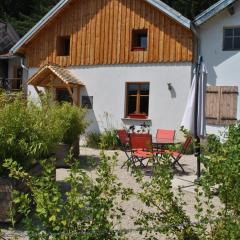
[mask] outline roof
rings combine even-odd
[[[10,49],[10,52],[14,54],[20,48],[32,38],[34,34],[35,34],[51,19],[61,10],[71,2],[71,0],[62,0],[56,5],[31,29]],[[166,4],[159,0],[144,0],[147,2],[178,22],[185,27],[189,29],[190,29],[190,25],[191,21],[172,8]]]
[[[64,68],[62,68],[56,65],[45,65],[45,66],[41,68],[29,79],[28,84],[37,86],[41,86],[41,84],[46,78],[46,76],[48,76],[52,73],[59,79],[66,84],[72,84],[79,85],[83,85],[77,78],[72,75],[70,71]]]
[[[223,10],[227,7],[231,5],[232,4],[238,0],[221,0],[219,1],[200,14],[194,19],[194,23],[199,26],[200,25],[207,21]]]
[[[13,28],[11,25],[6,22],[2,21],[0,21],[0,54],[4,54],[8,53],[8,52],[19,40],[20,39],[17,33]]]

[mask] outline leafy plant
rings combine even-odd
[[[153,167],[153,175],[151,181],[146,181],[139,172],[133,169],[136,179],[144,190],[138,194],[140,198],[148,207],[152,207],[150,211],[139,211],[139,218],[135,221],[140,228],[140,233],[145,234],[145,239],[158,239],[158,234],[166,236],[170,239],[178,239],[183,240],[187,239],[216,240],[223,240],[228,239],[235,240],[240,239],[240,206],[239,202],[240,194],[240,182],[239,178],[240,170],[240,123],[229,127],[227,140],[222,144],[217,137],[211,136],[206,146],[202,146],[202,162],[204,165],[204,170],[203,175],[195,189],[195,221],[191,221],[189,216],[184,208],[183,194],[180,190],[178,194],[174,193],[171,186],[173,177],[169,161],[167,155]],[[219,199],[221,204],[215,202]]]
[[[101,135],[102,134],[93,132],[88,134],[87,133],[86,140],[86,146],[92,148],[100,148],[101,136]]]
[[[166,154],[158,163],[154,165],[151,180],[149,181],[144,178],[141,172],[134,170],[136,172],[134,174],[137,181],[140,185],[142,190],[138,195],[141,200],[146,206],[152,210],[146,211],[142,210],[138,211],[139,216],[135,223],[139,228],[140,233],[145,235],[145,239],[158,239],[159,235],[163,235],[168,237],[172,237],[172,239],[190,239],[192,240],[197,239],[193,229],[191,225],[190,217],[186,214],[183,208],[185,205],[182,192],[179,189],[179,193],[177,196],[173,193],[172,188],[172,184],[173,174],[171,170],[171,164],[168,156]]]
[[[74,143],[82,133],[84,133],[87,124],[85,120],[85,111],[77,106],[73,106],[68,103],[64,103],[60,105],[57,108],[56,114],[58,118],[62,120],[63,138],[63,142],[72,146]]]
[[[72,161],[76,163],[71,168],[69,177],[66,181],[69,187],[63,194],[57,182],[51,177],[55,167],[47,161],[43,161],[42,165],[44,169],[44,175],[40,178],[32,177],[21,167],[15,162],[11,160],[7,160],[4,165],[10,172],[10,176],[25,183],[32,190],[32,196],[28,194],[22,195],[15,192],[15,202],[20,204],[19,212],[25,215],[25,225],[28,230],[29,239],[54,239],[63,240],[67,239],[71,240],[80,239],[88,240],[92,239],[96,240],[109,239],[122,239],[120,232],[114,230],[115,224],[119,222],[124,214],[124,210],[118,205],[120,200],[124,201],[128,199],[131,194],[131,190],[122,186],[117,180],[115,175],[113,175],[113,170],[116,163],[116,154],[111,158],[106,157],[102,152],[100,164],[97,170],[97,174],[95,179],[90,178],[85,171],[81,170],[78,162]],[[32,213],[30,206],[35,205],[35,209]]]
[[[4,170],[1,165],[3,161],[10,158],[19,163],[26,169],[32,166],[37,160],[50,156],[55,149],[57,144],[65,141],[68,143],[72,143],[77,136],[84,131],[86,124],[84,120],[84,112],[80,109],[74,107],[69,104],[57,105],[59,104],[49,103],[49,97],[43,98],[41,106],[29,102],[20,95],[10,99],[2,95],[0,99],[0,123],[1,121],[0,130],[0,142],[1,146],[0,151],[0,171],[3,175]]]
[[[118,148],[119,144],[118,138],[115,130],[105,130],[101,135],[100,140],[100,144],[101,148],[108,150],[114,150]]]

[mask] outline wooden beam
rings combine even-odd
[[[36,87],[38,86],[34,86],[35,91],[39,94],[37,95],[41,95],[41,91]]]

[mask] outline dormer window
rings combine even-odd
[[[240,50],[240,27],[232,27],[230,28],[224,28],[223,48],[224,51],[229,51]]]
[[[57,56],[69,56],[70,54],[70,36],[59,36],[57,39]]]
[[[139,30],[134,29],[132,32],[132,51],[145,51],[147,50],[148,34],[148,30],[146,29],[137,29]]]

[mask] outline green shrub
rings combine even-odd
[[[94,133],[89,133],[86,137],[86,146],[92,148],[96,148],[96,149],[100,148],[101,136],[101,134],[100,133],[96,133],[92,132]]]
[[[57,144],[63,142],[71,144],[76,137],[84,131],[86,124],[84,121],[84,113],[82,110],[67,104],[60,105],[49,101],[48,97],[42,98],[42,105],[40,106],[29,102],[20,95],[10,100],[2,95],[0,98],[1,103],[0,114],[0,173],[3,174],[2,162],[6,159],[12,159],[20,163],[23,167],[28,168],[33,164],[40,159],[45,158],[52,154],[55,150]]]
[[[116,150],[118,148],[119,144],[118,138],[115,130],[105,130],[102,134],[101,133],[100,144],[103,149],[110,150]]]
[[[56,107],[57,111],[56,112],[57,117],[62,120],[62,126],[61,126],[64,132],[63,135],[63,143],[71,145],[73,145],[76,140],[79,136],[79,135],[83,134],[86,128],[87,124],[85,120],[85,111],[77,106],[73,106],[68,103],[64,103]]]
[[[26,194],[25,195],[15,192],[14,203],[21,203],[18,211],[24,215],[24,224],[28,231],[28,236],[32,239],[75,240],[78,239],[83,240],[124,239],[119,232],[115,231],[114,227],[116,222],[120,223],[121,218],[124,214],[124,210],[118,205],[120,199],[121,202],[128,200],[131,193],[130,189],[122,187],[113,174],[113,170],[116,164],[116,155],[111,158],[106,157],[102,152],[100,164],[97,170],[97,174],[96,179],[91,179],[85,172],[81,170],[77,160],[72,166],[69,173],[69,177],[65,182],[70,186],[64,193],[64,198],[59,186],[52,177],[52,172],[56,169],[47,161],[43,161],[42,165],[44,169],[44,175],[40,178],[35,178],[30,176],[15,162],[8,160],[4,164],[9,170],[12,177],[25,183],[32,190],[32,195]],[[31,211],[31,205],[35,205],[35,211]]]
[[[115,130],[106,130],[102,133],[91,133],[87,135],[86,142],[86,146],[92,148],[108,150],[114,150],[118,149],[119,143]]]

